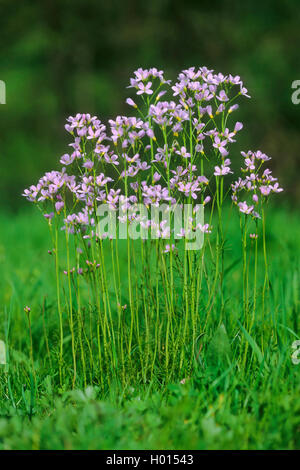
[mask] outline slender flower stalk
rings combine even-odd
[[[262,342],[265,327],[269,281],[267,251],[265,206],[271,195],[283,191],[265,164],[271,159],[260,150],[241,152],[243,165],[233,181],[231,160],[237,157],[231,149],[243,127],[241,122],[231,120],[238,108],[237,100],[251,98],[240,77],[215,72],[205,67],[192,67],[182,71],[174,83],[166,79],[163,72],[155,68],[135,70],[128,87],[136,96],[125,99],[133,115],[116,117],[105,124],[96,116],[86,113],[68,117],[65,128],[71,138],[69,149],[60,159],[61,170],[47,172],[37,183],[25,190],[23,195],[38,207],[47,221],[51,233],[55,263],[58,319],[58,364],[60,385],[70,379],[74,388],[82,371],[84,384],[99,383],[103,393],[115,382],[127,384],[128,366],[144,384],[152,381],[156,368],[163,370],[166,381],[178,379],[178,375],[191,375],[199,357],[197,347],[199,336],[224,321],[227,309],[226,275],[227,267],[226,253],[227,237],[224,215],[229,194],[240,215],[242,250],[242,313],[245,328],[252,333],[262,303]],[[257,272],[260,250],[259,230],[261,230],[265,273],[261,299]],[[209,207],[205,222],[198,219],[199,207]],[[106,226],[98,211],[105,207],[110,218]],[[184,214],[181,226],[177,226],[177,210]],[[254,223],[256,229],[249,244],[248,233]],[[60,230],[64,230],[64,249],[59,236]],[[243,364],[247,361],[247,345],[243,352]],[[195,252],[190,249],[195,239],[198,244]],[[70,337],[70,352],[66,343]]]

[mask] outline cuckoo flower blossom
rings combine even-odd
[[[137,95],[146,94],[151,95],[153,92],[153,90],[151,90],[152,82],[148,82],[145,86],[145,84],[141,82],[139,82],[137,86],[138,86],[138,88]]]

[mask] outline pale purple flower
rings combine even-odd
[[[216,114],[219,114],[225,110],[225,106],[223,103],[219,105],[216,111]]]
[[[247,88],[246,88],[242,86],[241,86],[240,90],[240,94],[248,98],[251,98],[249,94],[248,95],[248,91]]]
[[[75,158],[75,155],[74,154],[70,155],[69,154],[65,154],[61,157],[60,162],[63,165],[68,165],[72,164]]]
[[[205,110],[204,112],[206,111],[210,118],[213,118],[212,107],[211,105],[208,105]]]
[[[108,153],[104,154],[104,159],[107,163],[112,164],[117,166],[119,165],[118,156],[113,152]]]
[[[215,167],[214,175],[217,176],[223,176],[232,173],[232,172],[229,165],[231,164],[230,159],[226,159],[222,165],[220,166],[222,167],[216,166]]]
[[[54,216],[54,212],[52,212],[48,214],[44,214],[44,217],[47,219],[51,220]]]
[[[22,196],[26,197],[27,200],[31,202],[35,202],[38,194],[41,188],[41,186],[39,183],[37,186],[31,185],[29,189],[25,189],[22,195]]]
[[[228,113],[230,113],[238,109],[239,107],[239,105],[237,104],[232,105],[228,110]]]
[[[188,158],[190,157],[190,153],[187,152],[186,147],[182,146],[179,151],[178,149],[176,152],[176,153],[184,158]]]
[[[276,182],[275,184],[271,186],[273,192],[278,193],[284,191],[282,190],[284,189],[279,187],[279,183]]]
[[[138,95],[147,94],[149,95],[153,93],[152,89],[151,91],[152,82],[149,82],[145,85],[144,83],[140,82],[138,84],[138,89],[137,93]]]
[[[55,203],[55,208],[57,212],[58,214],[64,206],[64,202],[63,201],[59,201]]]
[[[144,171],[148,169],[150,169],[150,165],[148,165],[148,163],[146,161],[142,162],[138,161],[137,164],[137,169],[140,170]]]
[[[201,189],[199,186],[199,182],[197,181],[193,182],[179,182],[178,185],[178,189],[181,193],[182,191],[186,197],[187,197],[191,196],[193,199],[197,199],[197,192],[202,190]]]
[[[243,124],[240,122],[236,122],[234,129],[233,133],[234,132],[235,133],[239,131],[243,128]]]
[[[224,90],[221,90],[219,94],[219,95],[216,96],[216,98],[220,101],[225,102],[229,100],[229,99],[226,94]]]
[[[112,209],[116,209],[117,208],[117,204],[119,200],[119,196],[121,191],[121,189],[116,190],[112,189],[111,188],[107,197],[107,203],[108,203],[110,208]]]
[[[219,136],[216,136],[214,140],[213,147],[214,147],[219,150],[219,151],[223,157],[227,156],[228,155],[228,151],[227,150],[225,147],[227,144],[227,140],[223,140],[222,142]]]
[[[260,186],[259,188],[262,195],[267,196],[269,195],[272,189],[272,187],[270,186]]]
[[[94,165],[93,161],[89,160],[87,160],[83,163],[83,167],[88,169],[92,169],[94,166]]]
[[[208,185],[208,181],[209,182],[207,178],[203,175],[199,175],[196,179],[199,184],[201,184]],[[192,171],[196,170],[196,166],[194,164],[193,167]],[[190,171],[190,166],[189,164],[188,170]]]
[[[139,68],[134,73],[137,81],[141,81],[146,80],[149,76],[149,70],[145,69]]]
[[[189,232],[190,231],[187,231],[183,228],[182,227],[177,235],[176,233],[176,237],[181,238],[185,238],[186,236]]]
[[[174,244],[171,245],[171,247],[168,243],[167,245],[166,243],[165,250],[163,250],[163,253],[168,253],[172,250],[173,252],[176,248]]]
[[[253,206],[248,206],[246,202],[247,201],[243,201],[243,202],[238,203],[238,205],[240,212],[247,214],[251,214],[252,211],[253,213],[254,206],[252,205]]]
[[[159,226],[156,232],[157,237],[160,238],[165,239],[170,237],[170,226],[166,225],[168,221],[164,220],[159,224]]]
[[[112,182],[113,180],[113,179],[109,177],[104,177],[106,176],[102,173],[100,173],[96,178],[96,185],[100,187],[101,187],[105,186],[108,182]]]
[[[254,153],[256,159],[260,160],[267,161],[271,160],[271,157],[269,157],[264,153],[259,150]]]
[[[80,128],[77,128],[77,135],[80,137],[82,137],[86,135],[88,130],[89,129],[85,126],[84,126]]]
[[[140,157],[139,153],[134,154],[136,155],[131,156],[131,157],[126,154],[122,154],[123,158],[125,158],[128,163],[137,163],[135,162],[140,161]]]
[[[210,225],[209,224],[205,224],[203,225],[199,223],[199,224],[196,225],[196,228],[200,230],[203,233],[211,233]]]
[[[135,102],[130,98],[128,98],[127,97],[126,102],[129,106],[131,106],[135,108],[137,108],[137,106]]]
[[[103,126],[100,128],[95,128],[91,126],[88,127],[88,132],[87,139],[92,140],[90,139],[95,139],[99,137],[104,127],[105,130],[105,126]]]
[[[155,100],[156,98],[156,102],[157,101],[163,96],[166,94],[166,91],[160,91],[156,97]]]
[[[156,182],[160,180],[161,179],[161,175],[157,172],[156,171],[153,175],[153,181]]]

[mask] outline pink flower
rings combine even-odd
[[[267,196],[270,194],[272,187],[270,186],[260,186],[260,188],[259,188],[262,194],[262,195]]]
[[[153,181],[156,182],[160,180],[161,179],[161,175],[157,172],[156,171],[153,175]]]
[[[55,208],[57,212],[58,214],[64,206],[64,202],[63,201],[59,201],[55,203]]]
[[[275,184],[271,186],[273,192],[278,193],[283,191],[283,188],[280,188],[278,183],[275,183]]]
[[[227,140],[220,141],[222,140],[217,136],[216,136],[214,141],[213,146],[214,147],[219,150],[219,151],[223,157],[226,157],[228,155],[228,151],[227,150],[225,147],[227,143]]]
[[[70,155],[69,154],[65,154],[61,157],[60,162],[63,165],[68,165],[72,164],[73,160],[74,162],[75,156],[74,154]]]
[[[246,202],[245,201],[243,202],[238,203],[238,205],[240,212],[247,214],[251,214],[252,211],[253,213],[254,206],[252,205],[253,206],[248,206]]]
[[[221,90],[218,96],[215,97],[220,101],[225,102],[227,102],[229,99],[226,94],[224,90]]]
[[[130,98],[128,98],[127,97],[126,102],[129,106],[131,106],[135,108],[137,108],[137,106],[135,102]]]
[[[165,249],[163,252],[164,253],[168,253],[172,250],[173,252],[176,248],[174,244],[172,244],[171,248],[169,244],[166,244]]]
[[[88,169],[92,169],[94,165],[94,163],[90,160],[88,160],[83,163],[83,167],[87,168]]]
[[[182,146],[179,151],[178,149],[176,152],[176,154],[177,154],[183,157],[184,158],[188,158],[190,157],[190,153],[187,152],[186,147]]]
[[[52,212],[48,214],[44,214],[44,217],[47,219],[51,220],[54,216],[54,212]]]
[[[138,83],[138,88],[139,88],[137,92],[138,95],[147,94],[149,95],[153,93],[152,89],[151,91],[152,82],[148,82],[145,86],[145,84],[141,82]]]
[[[200,230],[203,233],[211,233],[211,230],[209,224],[205,224],[203,225],[199,223],[200,224],[197,224],[196,228]]]
[[[232,173],[232,172],[229,165],[231,164],[231,163],[230,159],[226,159],[222,165],[220,166],[222,167],[216,166],[215,169],[214,174],[215,176],[219,176],[226,175]]]

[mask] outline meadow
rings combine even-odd
[[[242,102],[250,96],[240,77],[215,72],[204,67],[192,67],[180,72],[174,85],[156,68],[136,70],[128,86],[137,96],[125,100],[134,116],[118,116],[105,124],[95,116],[80,114],[67,118],[65,129],[71,138],[68,152],[59,157],[60,169],[48,171],[21,194],[37,209],[26,208],[15,215],[2,213],[1,217],[0,260],[3,274],[0,281],[1,329],[1,394],[0,447],[6,449],[299,449],[300,416],[298,343],[299,337],[299,219],[281,194],[284,190],[270,169],[270,157],[260,150],[236,152],[233,148],[244,125],[233,118]]]
[[[50,359],[47,355],[44,328],[54,328],[58,320],[55,299],[55,277],[48,253],[50,241],[46,224],[35,211],[25,209],[16,215],[1,213],[0,251],[1,275],[1,339],[6,340],[8,357],[7,366],[1,365],[0,449],[297,449],[300,445],[300,366],[291,362],[292,346],[299,330],[299,245],[300,223],[297,214],[287,207],[274,207],[270,209],[267,229],[270,251],[272,306],[267,318],[268,324],[274,324],[270,341],[264,351],[264,361],[260,357],[260,345],[255,342],[255,333],[248,339],[250,353],[245,366],[241,357],[234,355],[236,343],[241,341],[243,334],[237,323],[239,311],[230,307],[241,281],[241,263],[237,263],[227,274],[228,297],[229,305],[223,320],[227,333],[214,343],[218,320],[214,321],[204,336],[201,357],[193,376],[183,384],[181,375],[170,383],[162,383],[159,369],[151,384],[138,383],[122,387],[117,381],[103,393],[97,386],[79,387],[74,390],[59,385],[57,368],[49,363],[52,352],[56,355],[54,345],[49,343]],[[23,309],[26,304],[31,305],[32,319],[31,323],[36,380],[35,385],[31,375],[30,338],[27,319]],[[241,250],[239,237],[232,222],[229,251],[233,260],[240,258]],[[217,354],[225,356],[229,346],[234,352],[230,362],[220,366],[206,353],[210,350],[217,350]],[[136,373],[128,371],[128,383]]]

